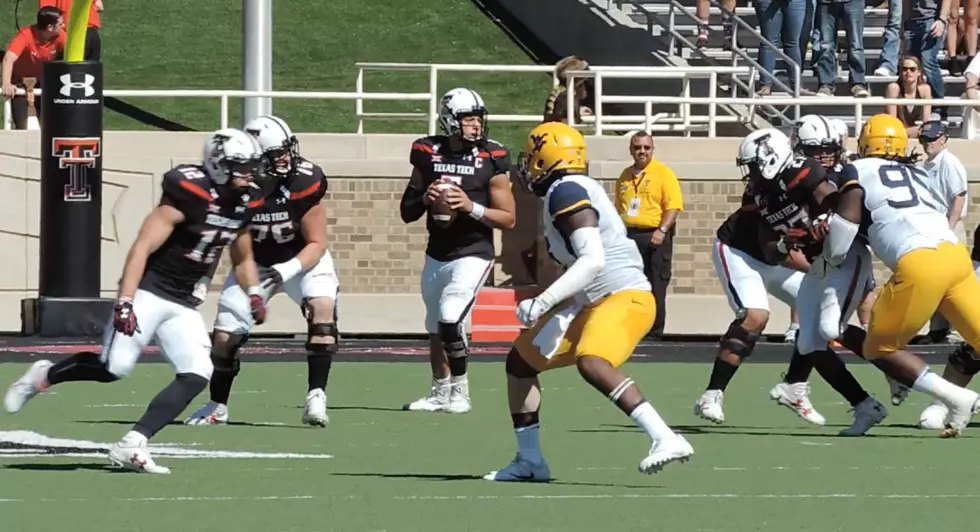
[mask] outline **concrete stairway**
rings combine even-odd
[[[649,24],[650,14],[654,14],[659,21],[668,21],[673,11],[674,28],[692,42],[696,42],[698,29],[694,16],[696,0],[677,0],[685,7],[687,14],[671,6],[669,2],[638,2],[639,7],[628,0],[615,0],[610,2],[610,9],[620,10],[639,24],[650,26],[654,35],[670,39],[670,33],[659,24]],[[888,9],[870,8],[866,10],[864,41],[867,69],[867,84],[872,96],[883,96],[887,84],[895,80],[897,76],[877,76],[871,75],[877,66],[883,43],[883,35]],[[712,6],[709,22],[709,38],[706,46],[699,53],[678,41],[674,52],[692,65],[704,65],[706,57],[726,65],[746,65],[735,53],[724,48],[721,12]],[[838,33],[838,63],[837,96],[850,96],[846,63],[846,35],[841,29]],[[801,110],[804,114],[812,112],[840,118],[853,127],[853,106],[812,106]],[[757,61],[759,46],[759,37],[748,31],[739,28],[737,35],[739,47],[748,55]],[[961,76],[953,77],[944,71],[947,97],[959,97],[964,92],[965,80]],[[819,85],[810,66],[809,50],[804,60],[801,84],[803,88],[815,91]],[[758,21],[754,7],[738,7],[735,11],[736,15],[751,26],[758,28]],[[949,119],[954,135],[958,134],[961,107],[949,109]],[[783,60],[777,59],[776,69],[777,77],[786,83],[788,78]],[[878,106],[865,108],[864,116],[884,110]],[[769,115],[764,117],[776,126],[780,125],[778,118]],[[775,90],[773,96],[788,96],[785,92]],[[945,59],[945,52],[941,52],[940,60]]]

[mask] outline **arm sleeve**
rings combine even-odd
[[[664,167],[663,184],[664,202],[663,211],[672,210],[683,211],[683,197],[681,187],[679,181],[674,173],[671,169]]]
[[[551,192],[548,202],[549,213],[554,219],[559,216],[572,214],[586,208],[594,208],[587,191],[579,184],[572,181],[567,181],[559,183]]]
[[[537,298],[549,309],[583,291],[588,285],[602,270],[604,266],[604,250],[600,232],[598,227],[582,227],[576,229],[566,237],[576,258],[574,263]]]

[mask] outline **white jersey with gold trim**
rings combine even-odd
[[[570,267],[576,260],[572,247],[555,226],[554,221],[557,216],[585,208],[592,208],[597,214],[605,261],[602,271],[586,286],[585,290],[576,296],[576,301],[581,304],[592,303],[616,292],[633,289],[640,290],[651,290],[651,285],[644,275],[642,258],[635,243],[627,236],[625,226],[603,187],[596,180],[584,175],[575,174],[561,177],[550,186],[544,198],[543,226],[549,253],[564,269]]]

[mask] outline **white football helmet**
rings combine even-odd
[[[803,116],[796,125],[794,132],[795,143],[794,147],[798,150],[804,147],[839,148],[840,144],[840,134],[831,120],[823,116],[811,114]]]
[[[223,185],[228,183],[232,177],[237,177],[252,180],[260,169],[262,150],[256,139],[243,131],[232,128],[227,128],[216,131],[209,136],[204,145],[203,158],[203,165],[210,179],[217,185]]]
[[[849,129],[847,125],[843,120],[836,118],[830,120],[831,124],[834,129],[839,135],[841,140],[840,141],[842,146],[846,141],[849,136]]]
[[[755,131],[749,134],[740,144],[736,163],[742,172],[743,178],[763,179],[767,181],[774,179],[792,160],[794,156],[789,138],[776,128],[767,128]]]
[[[442,98],[439,111],[439,123],[444,133],[448,136],[458,136],[463,137],[461,120],[468,116],[477,116],[481,118],[482,127],[481,135],[476,138],[466,138],[464,139],[473,142],[487,138],[488,125],[487,120],[487,110],[483,99],[477,92],[466,88],[454,88],[446,93]]]
[[[270,169],[281,177],[289,175],[292,171],[299,155],[298,141],[285,121],[272,115],[253,118],[245,125],[244,130],[257,139]]]

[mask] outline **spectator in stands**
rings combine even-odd
[[[887,19],[884,29],[883,36],[884,40],[877,67],[873,74],[877,76],[892,76],[898,74],[898,67],[900,47],[901,42],[900,35],[903,7],[903,0],[887,0]]]
[[[964,70],[976,54],[977,50],[978,16],[980,5],[976,0],[967,0],[963,6],[963,17],[960,17],[961,0],[950,0],[949,23],[946,38],[946,45],[949,75],[956,76],[963,74]]]
[[[98,61],[101,59],[101,48],[100,29],[101,25],[100,12],[104,9],[103,0],[94,0],[91,5],[88,20],[85,44],[84,59]],[[48,7],[56,7],[61,11],[64,17],[67,31],[67,26],[72,4],[72,0],[39,0],[39,8]]]
[[[941,121],[928,121],[922,125],[918,137],[927,157],[922,167],[928,172],[930,178],[927,183],[932,194],[930,196],[939,202],[936,207],[947,216],[949,226],[963,243],[967,242],[967,235],[962,221],[966,214],[968,205],[968,188],[967,173],[961,161],[947,149],[948,133],[947,127]],[[950,324],[938,311],[930,321],[929,338],[934,342],[948,341],[955,342],[963,341],[951,329]]]
[[[919,99],[928,100],[932,98],[931,88],[924,80],[919,60],[913,56],[904,56],[901,62],[901,71],[897,81],[889,83],[886,89],[885,98],[914,100]],[[919,124],[928,120],[931,115],[931,105],[889,105],[885,107],[887,113],[900,119],[906,127],[909,138],[919,138]]]
[[[550,92],[546,102],[544,113],[544,122],[555,121],[567,122],[567,72],[584,71],[589,69],[589,64],[582,58],[575,56],[568,56],[559,61],[556,65],[556,75],[558,83]],[[594,103],[594,97],[591,80],[578,78],[574,86],[574,96],[577,101],[573,107],[576,111],[575,121],[578,122],[581,116],[591,116]]]
[[[851,94],[855,97],[868,97],[869,93],[866,87],[866,69],[863,39],[864,27],[864,0],[818,0],[818,18],[820,22],[820,52],[816,67],[819,86],[817,95],[832,96],[835,91],[837,75],[837,57],[836,48],[839,23],[843,23],[848,42],[848,54],[849,82],[851,86]]]
[[[974,57],[967,66],[964,75],[966,82],[964,98],[972,100],[980,100],[980,59]],[[963,121],[961,126],[962,138],[973,140],[977,138],[980,127],[980,108],[972,107],[964,107]]]
[[[802,59],[799,42],[806,11],[806,0],[755,0],[754,3],[763,39],[777,46],[802,70]],[[771,76],[763,76],[760,80],[761,87],[757,94],[759,96],[767,96],[771,94],[776,60],[776,55],[772,49],[764,43],[760,43],[758,55],[761,66]],[[795,89],[795,80],[793,74],[789,73],[789,89]]]
[[[710,11],[711,5],[709,0],[696,0],[696,15],[700,21],[697,40],[697,46],[702,49],[707,45],[709,37],[709,29]],[[724,40],[723,48],[730,51],[735,33],[733,23],[730,16],[726,13],[735,11],[737,0],[721,0],[722,7],[728,11],[723,11],[721,16]]]
[[[948,28],[949,6],[949,0],[905,0],[909,3],[910,11],[905,23],[904,38],[907,46],[906,55],[917,56],[920,60],[921,68],[930,87],[934,99],[942,99],[946,96],[938,59],[938,55],[943,43],[943,37]],[[946,114],[946,109],[941,107],[933,110],[940,118],[944,118]]]
[[[29,98],[33,103],[39,117],[41,112],[40,99],[25,95],[16,96],[17,89],[23,89],[25,78],[34,78],[39,88],[42,71],[42,63],[53,59],[64,51],[65,39],[64,26],[62,13],[55,7],[44,7],[37,12],[36,23],[21,29],[14,37],[8,46],[2,61],[2,72],[0,72],[0,86],[4,99],[11,101],[13,120],[16,129],[27,129]]]
[[[653,158],[654,149],[652,136],[646,132],[638,132],[631,137],[629,150],[634,163],[622,171],[616,183],[616,204],[617,210],[627,228],[627,235],[635,241],[642,257],[646,276],[650,282],[657,306],[656,320],[650,332],[650,336],[659,337],[664,333],[667,289],[671,278],[673,241],[677,216],[683,209],[683,199],[680,185],[676,176],[668,166]]]

